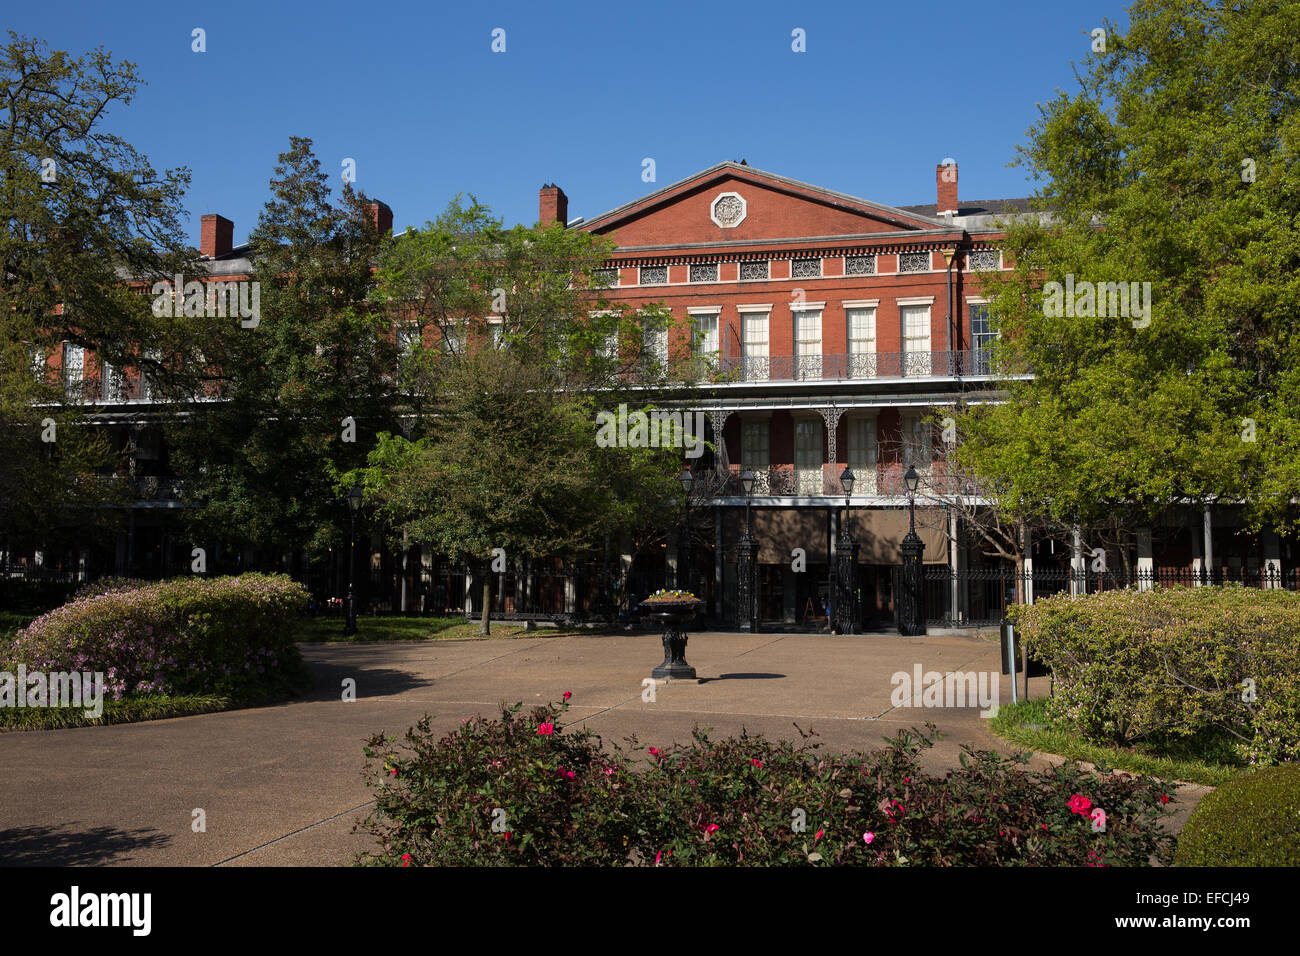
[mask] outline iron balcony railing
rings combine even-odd
[[[845,497],[841,481],[842,465],[823,463],[820,467],[804,468],[788,465],[772,465],[751,469],[755,477],[752,495],[756,497]],[[908,465],[896,463],[881,463],[853,468],[855,479],[853,496],[906,496],[907,492],[903,481]],[[928,496],[950,494],[970,495],[969,482],[947,472],[942,461],[916,465],[921,487],[917,500],[918,505],[923,505]],[[745,497],[740,468],[733,466],[733,470],[720,474],[697,475],[697,494],[701,497]]]
[[[989,349],[952,351],[887,352],[753,356],[737,355],[718,356],[712,364],[694,361],[682,372],[688,379],[721,382],[802,381],[977,377],[997,375],[999,370]]]

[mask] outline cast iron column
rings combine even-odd
[[[923,598],[922,561],[924,545],[916,534],[914,524],[914,502],[909,493],[909,531],[901,545],[903,564],[901,579],[902,589],[898,597],[898,621],[900,634],[904,636],[916,636],[925,634]]]
[[[758,625],[756,575],[756,557],[757,543],[752,533],[749,503],[747,499],[745,532],[740,540],[738,548],[737,577],[737,630],[757,633],[759,629]]]

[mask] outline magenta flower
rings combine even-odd
[[[570,699],[572,695],[570,691],[565,691],[562,696],[562,699],[566,701]]]
[[[875,833],[868,831],[863,834],[864,842],[869,845],[873,842],[875,838]]]
[[[536,732],[541,735],[550,735],[554,733],[554,727],[552,722],[544,722],[539,725]]]
[[[1085,816],[1089,816],[1088,812],[1092,806],[1091,800],[1079,794],[1075,794],[1070,799],[1068,803],[1073,813]]]
[[[763,763],[756,758],[751,758],[751,765],[757,768],[763,768]]]
[[[710,834],[718,830],[719,826],[717,824],[709,823],[704,828],[706,834]]]

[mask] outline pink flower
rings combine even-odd
[[[554,731],[553,723],[549,722],[544,722],[538,726],[537,733],[541,735],[551,735]]]
[[[401,858],[403,861],[402,866],[404,867],[409,866],[413,856],[409,853],[404,853]]]
[[[706,834],[710,834],[718,830],[719,826],[716,824],[709,823],[704,828]]]
[[[751,765],[757,768],[762,768],[763,766],[762,762],[756,758],[751,758]]]
[[[616,768],[611,767],[607,767],[603,772],[607,775],[613,775]]]
[[[864,843],[871,844],[875,838],[875,833],[868,831],[863,834]]]
[[[510,831],[505,831],[503,834],[504,839],[508,842],[510,839],[511,835]]]
[[[660,750],[654,747],[649,747],[648,752],[653,756],[659,756],[661,752]]]
[[[824,830],[819,829],[815,835],[814,840],[818,840],[824,835]]]
[[[1068,802],[1072,812],[1076,814],[1087,816],[1089,810],[1092,806],[1090,799],[1078,794],[1074,794]]]
[[[562,696],[562,699],[566,701],[570,699],[572,695],[570,691],[565,691]]]

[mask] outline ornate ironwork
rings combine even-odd
[[[746,206],[744,201],[739,197],[732,194],[725,194],[715,200],[712,207],[712,214],[715,221],[721,226],[730,227],[734,226],[742,220],[746,214]]]
[[[931,255],[927,252],[920,253],[900,253],[898,259],[898,272],[902,273],[925,272],[931,270]]]
[[[667,284],[668,280],[668,268],[665,266],[648,266],[639,268],[639,285],[658,285]]]
[[[846,527],[839,536],[836,548],[837,562],[837,603],[836,630],[842,634],[851,634],[856,632],[858,618],[857,585],[857,566],[859,546],[847,530],[848,513],[846,508]]]
[[[823,355],[819,354],[803,355],[795,357],[795,377],[799,380],[820,380],[824,377],[823,362]]]
[[[719,271],[718,263],[704,263],[702,264],[690,264],[688,268],[689,272],[689,281],[694,282],[714,282],[718,281]]]
[[[752,280],[769,279],[770,267],[768,260],[740,262],[739,277],[742,280]]]
[[[997,250],[976,250],[968,253],[967,258],[968,271],[993,271],[1001,269],[1001,252]]]
[[[819,257],[812,259],[796,259],[791,261],[791,278],[803,278],[820,277],[822,273],[822,261]]]
[[[876,256],[851,256],[845,258],[845,275],[868,275],[876,273]]]

